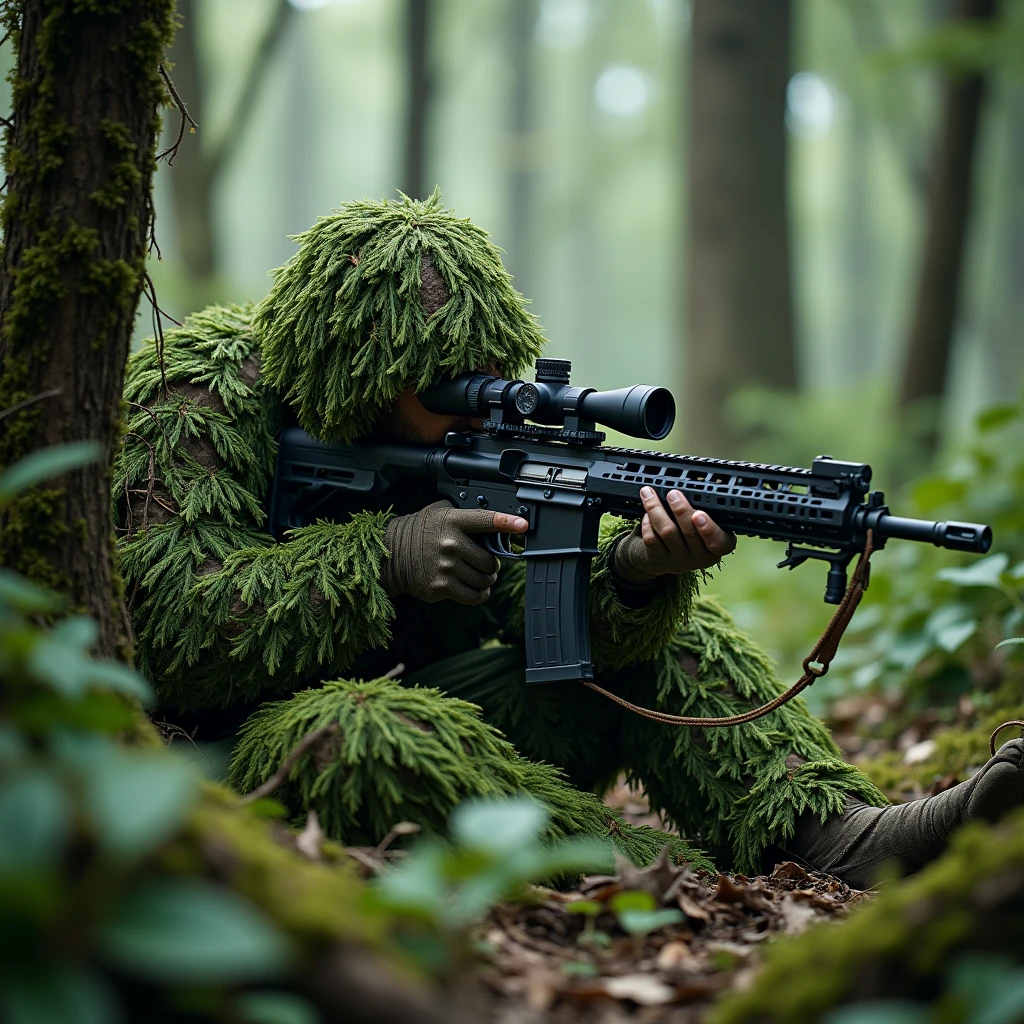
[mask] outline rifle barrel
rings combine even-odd
[[[907,518],[885,514],[878,518],[876,528],[884,538],[896,538],[930,543],[947,549],[983,553],[989,550],[992,540],[992,531],[988,525],[953,521],[941,522]]]

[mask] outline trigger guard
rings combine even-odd
[[[515,560],[523,559],[523,555],[517,553],[511,550],[508,539],[512,535],[507,533],[500,532],[492,534],[486,534],[484,540],[484,548],[497,557]]]

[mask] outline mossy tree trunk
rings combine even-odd
[[[688,229],[686,392],[686,446],[705,455],[736,457],[739,438],[725,416],[726,399],[736,388],[753,385],[790,390],[798,385],[791,292],[787,189],[786,89],[790,71],[791,0],[694,0],[689,68]]]
[[[0,524],[0,561],[67,595],[73,607],[87,611],[99,622],[99,655],[124,654],[127,628],[119,605],[110,500],[110,462],[117,437],[123,373],[142,284],[152,205],[151,190],[160,105],[165,95],[159,68],[172,34],[173,0],[24,0],[5,5],[4,17],[16,47],[12,124],[6,131],[5,159],[8,187],[2,210],[3,249],[0,276],[0,410],[46,394],[5,418],[0,433],[0,465],[6,465],[39,448],[88,438],[102,443],[102,461],[30,492],[8,509]]]

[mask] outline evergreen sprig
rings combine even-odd
[[[256,310],[255,326],[263,342],[264,375],[295,409],[302,427],[324,441],[352,441],[370,431],[382,409],[409,386],[422,388],[444,376],[495,365],[506,376],[519,374],[540,353],[544,338],[500,261],[500,251],[482,229],[444,209],[439,190],[426,200],[401,199],[347,203],[296,238],[300,249],[275,275],[274,285]],[[439,274],[448,301],[431,313],[420,298],[426,275]]]

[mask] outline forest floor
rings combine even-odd
[[[484,961],[478,975],[491,996],[492,1020],[501,1024],[612,1024],[641,1021],[692,1024],[703,1020],[717,995],[749,985],[756,973],[766,946],[779,936],[799,934],[819,920],[840,918],[873,894],[853,890],[838,879],[791,862],[779,863],[769,876],[707,875],[662,861],[644,870],[621,862],[617,875],[585,877],[577,889],[566,893],[535,887],[532,902],[498,906],[476,936]],[[886,789],[895,802],[937,793],[961,780],[956,777],[935,778],[927,787],[912,779],[914,766],[932,751],[930,716],[912,716],[878,696],[863,695],[837,703],[829,720],[836,739],[852,763],[878,759],[906,766],[906,778]],[[617,893],[638,890],[649,892],[658,908],[682,911],[680,920],[641,936],[626,933],[611,905]],[[666,829],[643,797],[621,782],[605,798],[632,823]],[[879,730],[881,722],[899,720],[898,729]],[[573,912],[573,904],[585,906],[589,913]]]

